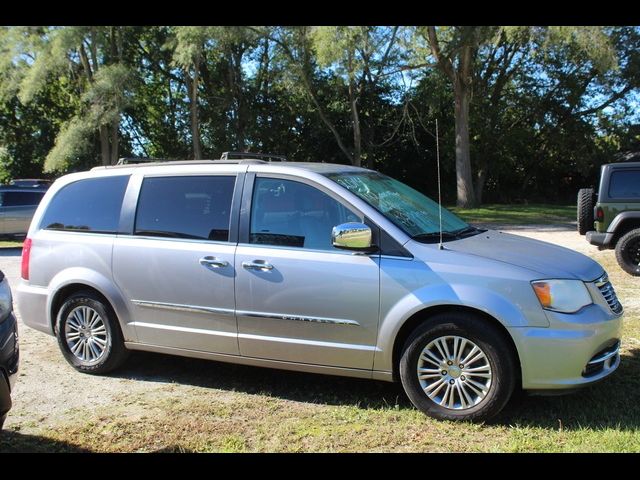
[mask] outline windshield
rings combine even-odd
[[[377,210],[411,237],[417,237],[439,233],[439,211],[438,204],[414,189],[394,179],[376,172],[350,173],[352,172],[327,174],[327,176],[359,197]],[[442,207],[442,228],[444,233],[456,233],[469,228],[467,224],[455,215]]]

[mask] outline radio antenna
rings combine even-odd
[[[438,249],[443,250],[444,249],[443,242],[442,216],[441,197],[441,180],[440,167],[439,144],[438,121],[436,117],[435,123],[436,143],[437,169],[438,195],[439,224],[439,244]]]

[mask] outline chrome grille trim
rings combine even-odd
[[[602,351],[590,360],[587,365],[592,365],[604,362],[615,356],[619,354],[620,342],[616,341],[612,346]]]
[[[594,282],[597,287],[608,305],[612,312],[618,315],[622,314],[623,308],[617,297],[616,293],[613,287],[608,278],[608,276],[605,272],[605,274]]]

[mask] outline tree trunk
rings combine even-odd
[[[239,151],[245,151],[246,147],[246,131],[247,115],[244,97],[242,71],[242,59],[245,47],[239,46],[233,53],[233,60],[232,64],[233,72],[233,89],[236,99],[237,141]]]
[[[476,200],[477,205],[481,205],[483,200],[483,191],[488,175],[488,168],[485,166],[479,168],[476,178],[475,190],[475,194]]]
[[[113,120],[111,127],[111,143],[110,147],[111,149],[110,156],[110,164],[113,165],[117,164],[119,155],[119,117]]]
[[[99,127],[99,131],[101,154],[101,160],[103,166],[107,166],[111,164],[110,152],[109,143],[109,134],[107,125],[102,125]]]
[[[455,104],[455,142],[456,164],[457,196],[457,206],[465,208],[476,207],[476,200],[473,185],[470,155],[469,122],[470,91],[467,85],[461,80],[457,79],[454,86]]]
[[[357,109],[356,101],[352,101],[353,127],[354,148],[353,163],[354,166],[360,167],[362,163],[362,138],[360,126],[359,117]]]
[[[190,108],[191,128],[194,159],[197,160],[202,159],[202,151],[199,127],[198,100],[198,67],[194,67],[194,79],[191,78],[188,72],[185,72],[185,77],[190,99]]]
[[[354,151],[352,159],[352,164],[357,167],[361,166],[361,151],[362,138],[357,103],[357,98],[354,98],[354,86],[352,81],[350,81],[349,88],[349,92],[353,126],[353,131]]]

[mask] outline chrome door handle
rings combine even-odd
[[[250,262],[248,261],[242,262],[243,268],[248,269],[265,271],[272,270],[274,267],[266,261],[262,260],[255,260]]]
[[[228,266],[230,264],[226,261],[215,257],[209,256],[208,256],[201,258],[199,261],[200,264],[207,267],[218,268],[223,268]]]

